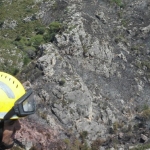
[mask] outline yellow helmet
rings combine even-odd
[[[18,119],[20,117],[25,116],[31,114],[35,112],[35,106],[33,106],[34,104],[30,102],[26,102],[27,98],[28,100],[31,94],[32,95],[31,89],[30,92],[26,92],[23,86],[16,78],[9,74],[8,73],[0,72],[0,119]],[[33,107],[32,108],[32,109],[29,108]],[[9,112],[9,115],[7,115],[8,114]],[[22,113],[23,111],[23,115]],[[6,114],[7,116],[6,118]],[[9,118],[7,117],[9,116]]]

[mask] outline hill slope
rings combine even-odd
[[[86,146],[85,141],[95,149],[128,149],[135,145],[143,143],[149,142],[149,125],[150,111],[149,104],[150,88],[149,84],[150,80],[149,72],[150,68],[150,60],[149,55],[150,51],[149,42],[149,38],[150,24],[149,26],[150,2],[147,0],[127,0],[123,1],[119,0],[96,1],[86,0],[72,0],[61,1],[58,0],[54,1],[46,1],[40,3],[40,9],[42,16],[40,20],[43,25],[49,27],[45,32],[41,34],[45,41],[36,47],[32,46],[37,50],[41,52],[28,66],[16,76],[23,81],[29,80],[35,90],[38,109],[37,114],[49,127],[55,131],[58,131],[58,139],[76,138],[81,140],[84,144],[79,145]],[[78,145],[75,149],[79,149]]]

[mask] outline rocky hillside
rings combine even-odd
[[[18,32],[14,38],[17,51],[23,52],[22,57],[26,54],[30,61],[29,65],[25,64],[23,69],[19,70],[17,77],[23,81],[28,81],[25,86],[32,86],[35,92],[37,105],[37,113],[29,118],[39,124],[47,127],[46,132],[50,133],[49,141],[45,147],[40,149],[47,149],[83,150],[103,150],[112,149],[110,150],[146,149],[150,148],[149,140],[150,118],[150,71],[150,22],[149,18],[150,12],[150,1],[148,0],[67,0],[51,0],[49,1],[35,1],[27,6],[29,13],[34,8],[38,9],[38,13],[33,13],[28,17],[23,18],[24,21],[22,25],[32,23],[36,20],[40,22],[40,29],[37,25],[27,36],[22,30]],[[1,26],[1,38],[9,40],[3,33],[8,32],[5,25],[6,19]],[[31,140],[27,139],[27,143],[36,144],[42,144],[41,140]],[[13,26],[10,30],[16,31],[17,26]],[[16,64],[20,64],[19,56],[17,56],[18,60]],[[23,51],[19,47],[22,42]],[[37,126],[36,132],[41,133]],[[16,1],[9,4],[10,6],[18,1]],[[8,52],[4,49],[4,54]],[[13,53],[12,49],[9,53]]]

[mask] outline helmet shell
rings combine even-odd
[[[0,72],[0,119],[3,119],[6,113],[9,112],[14,105],[15,102],[26,93],[24,88],[23,86],[16,78],[9,74],[8,73]],[[15,115],[10,119],[18,119],[19,117]]]

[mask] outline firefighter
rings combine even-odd
[[[0,149],[2,150],[11,148],[14,144],[14,138],[16,131],[20,129],[21,127],[18,119],[32,114],[35,113],[35,108],[36,110],[35,104],[34,97],[32,89],[25,90],[22,84],[13,76],[7,73],[1,72],[0,73]]]

